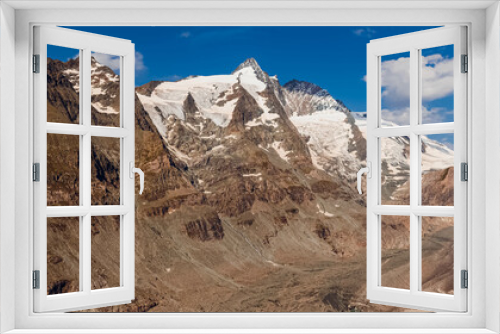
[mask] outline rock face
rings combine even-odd
[[[270,77],[254,59],[248,59],[229,75],[189,77],[176,82],[151,82],[136,89],[136,163],[145,173],[145,192],[136,198],[136,299],[130,304],[90,310],[110,312],[143,312],[364,311],[393,311],[397,308],[369,304],[365,297],[366,210],[364,197],[357,194],[353,184],[355,172],[363,165],[366,154],[365,122],[325,90],[313,84],[294,80],[282,87],[276,77]],[[55,171],[49,180],[49,203],[63,205],[78,201],[78,144],[59,138],[50,145],[48,153]],[[48,105],[52,116],[66,122],[77,122],[78,98],[77,60],[65,62],[50,60]],[[119,151],[114,140],[93,140],[92,159],[93,204],[115,204],[119,199]],[[92,59],[92,102],[93,124],[117,126],[119,75]],[[55,237],[49,240],[51,268],[48,290],[55,294],[78,289],[77,278],[68,268],[78,268],[77,243],[78,228],[70,231],[65,243],[59,243]],[[388,280],[405,281],[400,272],[401,254],[408,253],[408,243],[394,237],[384,245],[393,252],[385,260]],[[120,264],[97,256],[93,266],[93,285],[103,289],[114,285]],[[430,168],[450,154],[435,142],[427,141],[429,176],[439,174],[440,182],[449,182],[442,164],[436,169]],[[94,227],[97,236],[108,235],[115,241],[117,233],[112,221],[103,217]],[[430,287],[446,287],[445,276],[429,269],[424,284]],[[107,245],[96,239],[91,251],[104,257],[117,242]],[[450,226],[449,222],[433,222],[429,231],[430,240]],[[398,232],[393,235],[408,235],[409,226],[396,220],[389,225]],[[394,200],[400,200],[405,183],[401,181],[388,196]],[[403,152],[406,146],[394,140],[398,150]],[[390,158],[401,164],[407,163],[397,156]],[[429,201],[437,201],[432,192],[429,187]],[[449,192],[443,191],[440,196],[444,198]],[[64,247],[72,249],[64,254]]]
[[[216,214],[209,217],[205,217],[202,219],[197,219],[189,222],[185,225],[187,234],[190,238],[195,239],[202,241],[206,241],[214,239],[217,240],[221,240],[224,236],[224,230],[221,221]]]
[[[287,91],[286,99],[287,103],[287,107],[290,116],[296,116],[309,115],[315,112],[319,112],[333,109],[342,112],[349,112],[349,110],[345,107],[341,101],[335,99],[324,89],[312,83],[301,81],[295,79],[288,82],[283,86]]]

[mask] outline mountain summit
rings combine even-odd
[[[246,69],[252,69],[255,73],[256,77],[261,81],[265,83],[269,82],[269,77],[266,72],[264,72],[260,66],[255,59],[256,58],[248,58],[235,69],[232,73],[233,74],[237,74],[241,73]]]
[[[309,95],[314,95],[322,97],[331,96],[329,92],[325,89],[324,89],[317,85],[316,84],[304,81],[301,81],[294,79],[284,84],[284,88],[291,92],[297,92],[297,91],[301,92],[306,93]]]
[[[255,58],[252,57],[247,59],[236,68],[233,72],[233,74],[244,68],[249,67],[255,70],[256,71],[262,71],[262,70]]]

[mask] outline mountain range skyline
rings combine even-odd
[[[136,45],[136,87],[151,81],[174,81],[195,75],[207,76],[227,73],[245,59],[253,57],[271,74],[276,75],[282,85],[294,79],[313,83],[334,94],[335,98],[342,101],[354,112],[366,112],[366,45],[370,40],[428,29],[433,27],[249,27],[188,27],[68,27],[68,28],[131,40]],[[427,100],[423,106],[424,119],[434,122],[453,121],[453,95],[447,87],[452,87],[452,74],[448,69],[449,60],[454,56],[445,47],[439,50],[423,50],[422,55],[429,60],[423,72],[426,76],[427,87],[438,93],[433,100]],[[393,55],[393,61],[387,63],[385,67],[392,76],[388,77],[385,101],[391,102],[390,109],[382,111],[388,120],[398,123],[407,119],[408,109],[404,100],[408,98],[400,83],[408,80],[404,65],[409,59],[398,55]],[[98,60],[119,74],[119,59],[113,55],[93,54]],[[63,61],[75,57],[78,51],[56,48],[58,52],[51,52],[52,56]],[[443,134],[435,137],[453,149],[454,143],[453,135]],[[393,101],[403,101],[402,105]],[[442,96],[441,91],[448,93]]]
[[[364,26],[342,27],[237,27],[68,27],[67,28],[131,40],[136,46],[136,87],[151,81],[173,81],[193,75],[212,75],[226,73],[245,59],[253,57],[270,73],[279,75],[280,82],[285,83],[295,78],[314,83],[333,93],[354,111],[366,112],[366,91],[364,79],[366,72],[366,43],[374,39],[428,29],[434,27],[376,27]],[[58,59],[65,61],[77,54],[73,50],[69,50]],[[98,59],[106,65],[111,65],[113,57]]]

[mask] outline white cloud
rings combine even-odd
[[[422,107],[422,121],[424,124],[445,122],[450,120],[450,115],[453,115],[453,111],[442,107],[434,107],[429,109],[425,107]],[[404,108],[396,109],[382,109],[382,120],[392,122],[398,125],[410,125],[410,120],[409,116],[410,112],[409,106]]]
[[[451,117],[448,116],[453,115],[453,110],[451,110],[441,107],[433,107],[429,109],[423,106],[422,111],[422,119],[423,123],[436,123],[443,122]]]
[[[408,124],[409,100],[410,87],[409,68],[409,57],[403,57],[382,62],[382,95],[384,110],[382,111],[383,119],[392,121],[398,124]],[[440,54],[435,54],[423,58],[422,63],[422,99],[424,103],[429,102],[449,96],[453,94],[453,59],[445,58]],[[442,108],[424,108],[422,111],[423,121],[427,123],[444,121],[453,111]]]
[[[120,70],[120,57],[114,55],[110,55],[101,53],[92,53],[92,55],[97,61],[99,63],[108,67],[114,71]]]
[[[409,106],[409,92],[410,88],[409,67],[409,57],[402,57],[394,60],[383,61],[381,65],[381,74],[382,98],[384,106],[393,109],[401,109]]]
[[[423,65],[425,65],[422,69],[422,97],[424,101],[430,101],[442,98],[451,95],[453,92],[453,59],[445,58],[439,54],[435,54],[427,57],[423,57]]]
[[[186,32],[182,32],[180,35],[181,38],[187,38],[191,37],[191,33],[188,31],[184,31]]]
[[[107,66],[115,72],[119,73],[120,69],[120,56],[111,55],[100,53],[93,53],[92,56],[101,64]],[[136,51],[135,54],[135,71],[141,71],[146,69],[144,62],[144,56],[140,52]]]
[[[144,63],[144,58],[143,54],[138,51],[136,51],[135,54],[135,70],[138,71],[142,71],[147,69],[147,68]]]
[[[367,27],[365,28],[359,28],[352,30],[353,34],[354,34],[361,37],[371,38],[376,32],[373,28]]]

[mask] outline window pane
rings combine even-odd
[[[453,294],[454,288],[453,284],[454,280],[454,221],[452,217],[421,217],[422,233],[422,291],[433,292],[448,294]]]
[[[421,50],[421,71],[422,101],[421,110],[422,124],[446,122],[454,122],[454,79],[453,75],[454,47],[453,45],[444,46],[426,49]]]
[[[76,206],[80,205],[79,196],[79,136],[73,135],[47,134],[47,206]]]
[[[65,217],[61,218],[47,218],[47,294],[52,295],[79,291],[79,235],[80,217]]]
[[[381,61],[381,126],[385,127],[396,126],[404,126],[410,124],[410,73],[410,52],[404,52],[404,53],[382,56]]]
[[[120,216],[101,216],[101,217],[91,217],[91,254],[92,276],[92,288],[93,290],[120,286]]]
[[[410,289],[410,254],[409,250],[410,244],[410,216],[381,216],[381,245],[382,249],[381,256],[381,286],[388,287],[406,289]]]
[[[407,137],[388,137],[386,138],[380,138],[381,152],[381,205],[410,205],[410,139]]]
[[[47,45],[47,122],[68,123],[79,124],[79,105],[80,71],[79,50],[51,45]]]
[[[91,65],[91,97],[92,111],[91,113],[92,125],[120,127],[120,65],[121,57],[94,52],[92,52]]]
[[[120,144],[121,140],[118,138],[96,137],[92,137],[91,141],[92,145],[92,199],[91,201],[92,205],[120,205]]]
[[[430,135],[421,137],[422,145],[422,201],[422,205],[447,206],[454,206],[454,151],[453,153],[454,138],[454,134],[441,134],[439,135]]]

